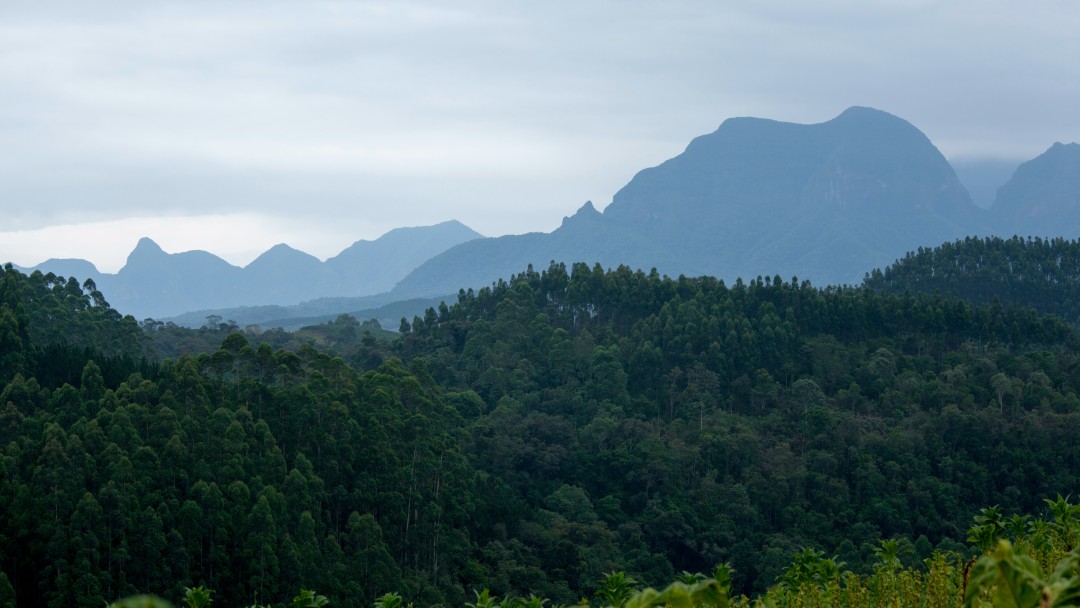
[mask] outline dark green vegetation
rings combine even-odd
[[[1056,500],[1046,500],[1050,513],[1044,519],[1017,514],[1007,518],[997,507],[981,509],[967,535],[977,543],[981,556],[968,559],[951,551],[937,551],[917,565],[905,566],[900,559],[912,550],[899,539],[882,540],[875,548],[872,571],[859,576],[846,569],[846,563],[809,548],[798,552],[776,584],[753,600],[731,592],[732,570],[722,563],[709,575],[683,571],[676,576],[677,580],[659,591],[652,588],[641,589],[637,580],[621,571],[604,573],[591,600],[584,597],[575,608],[655,608],[861,608],[883,606],[922,608],[1075,608],[1080,606],[1080,507],[1059,496]],[[537,596],[499,596],[486,589],[474,592],[475,600],[463,604],[467,608],[542,608],[551,601]],[[305,588],[290,601],[289,608],[320,608],[329,604],[330,599]],[[185,608],[210,608],[214,591],[201,587],[185,589]],[[143,595],[112,604],[107,608],[171,608],[167,602]],[[406,604],[399,593],[391,592],[377,598],[373,608],[400,608]]]
[[[177,357],[186,354],[195,354],[215,351],[230,334],[242,333],[245,338],[259,344],[265,343],[275,350],[280,349],[295,351],[306,345],[321,351],[328,351],[350,358],[380,342],[385,342],[398,338],[396,333],[382,328],[377,320],[371,319],[361,322],[351,316],[342,314],[330,321],[321,324],[304,326],[290,333],[279,328],[264,330],[256,326],[249,326],[242,329],[232,320],[224,322],[216,315],[208,316],[205,324],[197,329],[182,327],[170,322],[162,322],[149,319],[141,324],[148,342],[147,348],[151,356],[156,359]]]
[[[778,277],[727,286],[714,279],[669,279],[627,270],[554,265],[540,274],[531,270],[403,323],[400,342],[361,341],[345,359],[307,347],[276,351],[233,332],[214,351],[146,365],[135,358],[143,340],[133,319],[121,319],[100,300],[62,284],[8,270],[0,278],[0,448],[0,568],[23,606],[93,606],[140,591],[180,601],[184,587],[208,586],[221,606],[286,603],[301,587],[317,589],[337,606],[366,606],[392,590],[419,606],[472,602],[474,589],[527,597],[531,592],[566,604],[593,593],[604,574],[621,570],[644,585],[666,585],[680,572],[712,572],[716,563],[731,563],[735,593],[761,591],[781,579],[804,548],[834,556],[855,573],[873,574],[884,538],[905,537],[895,559],[908,567],[947,549],[974,555],[965,542],[976,506],[998,504],[1008,511],[1034,512],[1057,493],[1080,487],[1080,454],[1073,445],[1080,422],[1080,358],[1073,326],[1024,308],[971,305],[939,295],[890,295],[867,289],[820,289]]]
[[[920,248],[882,271],[877,270],[867,275],[863,284],[871,289],[895,293],[939,293],[960,298],[976,304],[992,304],[995,300],[1004,304],[1033,308],[1040,313],[1056,315],[1072,323],[1080,322],[1080,241],[1075,240],[1014,237],[1010,239],[970,237],[933,248]]]

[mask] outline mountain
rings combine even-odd
[[[427,308],[436,307],[442,302],[451,304],[457,300],[456,294],[402,300],[387,292],[368,296],[321,298],[287,306],[277,305],[245,306],[197,310],[162,319],[184,327],[194,328],[203,327],[211,316],[235,323],[239,326],[258,325],[265,329],[280,328],[291,330],[304,326],[334,320],[339,314],[348,314],[359,320],[377,319],[386,329],[397,330],[402,316],[410,320],[415,316],[423,316]]]
[[[606,266],[622,264],[674,274],[708,274],[728,279],[778,273],[827,284],[857,282],[869,267],[885,265],[911,249],[985,231],[982,211],[975,206],[946,159],[916,127],[895,116],[872,108],[853,107],[826,123],[807,125],[752,118],[735,118],[725,121],[715,132],[694,139],[681,155],[638,173],[600,214],[589,203],[552,232],[478,240],[454,247],[419,266],[394,289],[402,297],[452,292],[457,287],[480,287],[530,264],[543,268],[550,261],[594,261]]]
[[[241,305],[246,302],[257,303],[295,303],[298,294],[321,294],[336,293],[340,290],[341,278],[316,257],[283,244],[278,244],[255,259],[243,269],[243,278],[245,298],[229,305]]]
[[[975,204],[957,173],[927,137],[908,121],[872,108],[852,107],[833,119],[819,124],[798,124],[748,117],[727,119],[715,132],[694,139],[679,156],[636,174],[601,212],[589,201],[552,232],[485,238],[456,220],[426,227],[396,229],[373,241],[361,240],[324,262],[282,243],[241,270],[204,251],[168,255],[151,241],[143,240],[118,275],[92,275],[102,292],[122,312],[160,318],[188,312],[245,309],[244,315],[277,320],[370,309],[369,303],[349,302],[349,308],[329,309],[335,298],[358,298],[389,292],[379,304],[458,293],[458,289],[483,287],[532,265],[541,269],[553,261],[655,269],[667,275],[713,275],[729,281],[764,276],[796,277],[818,284],[857,284],[869,268],[882,268],[910,251],[970,236],[1022,234],[1074,237],[1080,232],[1080,146],[1056,144],[1042,156],[1019,166],[988,211]],[[982,206],[1007,166],[964,165],[965,179],[977,189]],[[87,262],[53,260],[38,267],[61,275],[96,272]],[[263,305],[292,306],[303,303],[303,310],[252,310]]]
[[[426,259],[450,247],[482,236],[455,220],[431,226],[394,229],[374,241],[358,241],[327,262],[283,244],[276,245],[241,269],[206,251],[167,253],[150,238],[142,238],[117,274],[102,273],[85,260],[52,259],[27,270],[77,277],[80,283],[87,278],[92,279],[114,308],[139,319],[168,317],[192,311],[209,311],[270,305],[289,306],[320,299],[343,298],[348,308],[331,311],[321,304],[305,307],[302,313],[275,315],[275,319],[291,316],[313,316],[378,307],[403,298],[383,298],[371,306],[356,299],[388,291],[394,284]],[[445,293],[456,293],[456,288]]]
[[[1011,179],[1000,188],[991,211],[998,232],[1007,235],[1017,234],[1021,235],[1056,236],[1075,238],[1080,236],[1080,144],[1074,143],[1066,144],[1056,143],[1039,157],[1020,165]]]
[[[355,296],[379,293],[391,290],[398,281],[426,260],[456,245],[477,239],[483,236],[455,219],[431,226],[399,228],[392,230],[374,241],[360,240],[325,262],[326,267],[338,276],[345,285],[364,286],[363,292],[339,294]]]
[[[128,257],[125,266],[112,278],[106,278],[98,287],[120,311],[140,318],[160,316],[169,312],[188,310],[207,300],[225,300],[231,304],[244,295],[234,288],[240,281],[241,269],[210,253],[203,251],[193,251],[171,254],[165,252],[153,240],[143,237]]]
[[[77,277],[80,283],[88,279],[92,280],[96,283],[101,282],[102,273],[91,262],[81,259],[59,258],[51,258],[33,268],[26,268],[15,266],[15,268],[27,274],[31,273],[35,269],[41,269],[48,268],[42,272],[53,272],[56,276]]]
[[[950,163],[954,169],[958,178],[970,195],[974,204],[983,209],[989,209],[994,202],[998,189],[1010,179],[1019,165],[1023,161],[997,158],[962,158],[950,158]]]
[[[766,278],[729,286],[709,277],[676,280],[624,269],[608,272],[554,265],[424,314],[391,343],[367,337],[364,326],[344,318],[285,340],[300,351],[275,350],[261,337],[223,331],[176,332],[170,350],[190,354],[156,364],[139,360],[145,333],[74,284],[0,269],[0,514],[0,606],[101,606],[126,593],[151,591],[179,605],[192,580],[221,607],[245,605],[254,597],[281,606],[297,593],[344,608],[385,604],[378,595],[399,588],[398,605],[491,605],[488,584],[502,597],[542,594],[562,606],[613,589],[712,571],[739,593],[782,591],[757,603],[739,598],[729,605],[898,606],[898,587],[933,596],[932,606],[962,605],[963,564],[973,562],[971,585],[986,584],[986,554],[1009,521],[1036,532],[1027,541],[1010,523],[1008,533],[1046,564],[1073,548],[1080,515],[1064,494],[1080,486],[1080,455],[1075,448],[1080,386],[1080,345],[1073,325],[1016,308],[976,307],[943,295],[890,294],[861,288],[819,288]],[[728,605],[718,588],[690,582],[711,605]],[[690,596],[685,585],[641,601]],[[1010,516],[1039,509],[1055,522]],[[1061,567],[1075,586],[1075,555]],[[304,336],[333,351],[302,349]],[[146,605],[145,596],[112,605]],[[899,572],[899,562],[929,569]]]

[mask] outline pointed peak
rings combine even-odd
[[[161,248],[156,242],[147,237],[143,237],[138,242],[136,246],[128,257],[125,266],[137,265],[141,262],[162,258],[168,255]]]
[[[132,268],[143,268],[157,264],[162,260],[169,257],[156,242],[147,237],[142,237],[127,258],[125,265],[121,270]]]
[[[309,263],[322,263],[319,259],[310,254],[292,247],[285,243],[279,243],[264,252],[244,268],[256,268],[263,265],[271,265],[275,264],[304,262]]]
[[[1069,143],[1055,142],[1046,152],[1052,152],[1056,154],[1076,154],[1080,153],[1080,144],[1075,142]]]
[[[158,244],[149,237],[141,237],[132,253],[138,252],[141,253],[165,253]]]
[[[586,201],[575,213],[574,215],[563,218],[562,225],[565,226],[570,223],[577,223],[583,221],[594,220],[602,218],[602,214],[598,211],[596,209],[591,201]]]

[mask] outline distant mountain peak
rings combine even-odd
[[[851,106],[833,119],[821,124],[821,126],[835,128],[847,133],[856,133],[863,137],[868,137],[872,139],[896,139],[893,144],[899,144],[902,140],[910,143],[914,141],[932,145],[927,137],[918,128],[908,121],[891,113],[873,108],[861,106]]]
[[[261,255],[274,254],[280,255],[284,254],[291,255],[300,254],[309,257],[314,257],[285,243],[280,243],[275,245]]]
[[[289,261],[296,262],[301,261],[318,264],[319,260],[316,257],[292,247],[284,243],[280,243],[275,245],[260,255],[246,267],[254,267],[264,264],[279,264]]]
[[[157,243],[148,237],[141,237],[136,246],[129,255],[126,262],[126,266],[138,266],[150,263],[168,255]]]
[[[569,224],[576,224],[585,221],[600,221],[604,216],[596,209],[591,201],[587,201],[571,216],[564,216],[561,226],[566,226]]]
[[[1080,219],[1080,144],[1055,142],[1050,148],[1037,157],[1020,165],[1009,181],[1000,187],[991,210],[995,215],[1003,231],[1010,234],[1076,237]]]
[[[165,253],[159,245],[155,241],[148,237],[141,237],[132,253],[136,253],[137,252],[142,254],[155,253],[159,253],[163,254]]]
[[[415,235],[448,235],[451,240],[455,239],[459,242],[476,238],[484,238],[484,236],[456,219],[446,221],[426,226],[412,226],[395,228],[390,230],[373,240],[362,239],[358,240],[334,257],[338,257],[356,247],[362,247],[381,242],[386,243],[400,239],[405,240],[415,238]]]
[[[851,106],[839,114],[834,120],[838,120],[865,119],[867,118],[880,119],[884,118],[908,122],[888,112],[867,106]]]

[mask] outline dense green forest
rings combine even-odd
[[[482,588],[500,596],[536,594],[567,605],[594,593],[607,572],[622,571],[643,585],[664,585],[682,571],[712,573],[717,564],[731,563],[733,593],[759,593],[783,578],[798,554],[832,555],[854,573],[870,575],[880,561],[881,539],[898,539],[898,564],[911,567],[945,550],[973,557],[967,531],[980,506],[1035,513],[1047,499],[1080,487],[1080,454],[1072,446],[1080,418],[1080,365],[1075,328],[1059,318],[1012,306],[977,306],[940,294],[885,293],[869,288],[820,288],[775,277],[727,285],[712,278],[668,278],[625,269],[553,265],[542,272],[530,270],[402,323],[399,341],[378,340],[342,319],[320,344],[279,350],[251,335],[217,327],[223,340],[207,352],[156,359],[148,331],[112,310],[91,284],[5,269],[0,279],[0,573],[0,606],[8,588],[21,606],[92,606],[138,592],[152,592],[180,603],[185,587],[213,587],[217,605],[286,604],[299,588],[317,589],[337,606],[368,606],[391,590],[419,606],[465,604]]]
[[[981,556],[965,560],[961,554],[939,550],[915,566],[905,566],[900,558],[911,550],[897,539],[882,540],[874,550],[875,562],[871,572],[860,575],[847,570],[845,563],[809,547],[796,554],[777,582],[754,599],[731,592],[732,568],[723,563],[708,575],[682,571],[675,581],[660,589],[641,588],[638,581],[620,570],[604,574],[592,599],[582,598],[574,608],[798,608],[861,608],[882,606],[921,608],[1075,608],[1080,605],[1080,506],[1063,497],[1046,501],[1049,513],[1043,518],[1017,514],[1008,516],[995,507],[981,509],[967,535],[976,544]],[[465,608],[544,608],[551,600],[537,596],[496,595],[487,589],[474,592],[474,601],[464,603]],[[331,604],[330,598],[304,588],[287,603],[288,608],[321,608]],[[185,589],[183,605],[187,608],[210,608],[215,590],[201,586]],[[169,603],[153,596],[135,596],[110,605],[106,608],[172,608]],[[406,603],[398,592],[390,592],[376,599],[373,608],[401,608]]]
[[[955,296],[975,304],[992,304],[994,300],[1033,308],[1042,313],[1055,314],[1073,323],[1080,321],[1080,240],[1015,236],[1009,239],[970,237],[933,248],[922,248],[907,255],[884,270],[876,270],[865,277],[864,285],[873,289],[897,293],[940,293]]]

